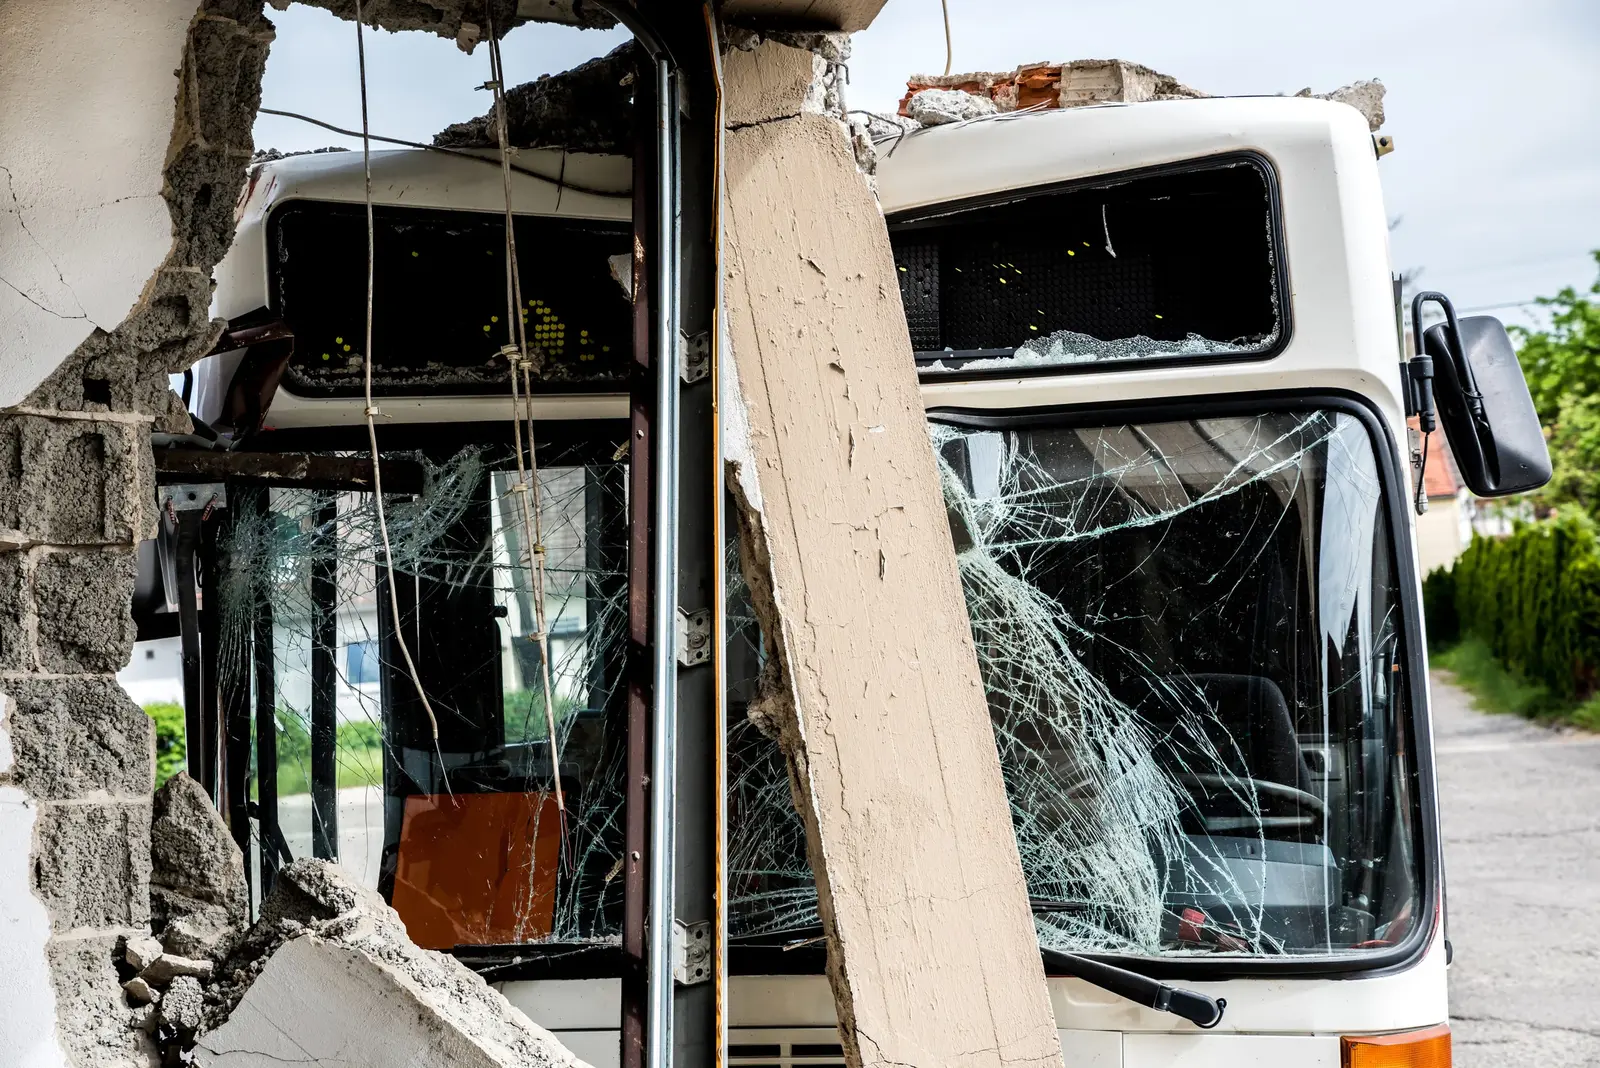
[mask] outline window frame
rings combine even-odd
[[[1295,978],[1370,978],[1405,971],[1420,961],[1443,928],[1443,871],[1427,688],[1427,664],[1421,624],[1420,586],[1411,545],[1412,526],[1396,443],[1386,421],[1369,398],[1340,390],[1289,390],[1185,396],[1123,405],[1083,404],[999,410],[944,406],[928,409],[928,421],[962,428],[999,430],[1109,426],[1203,418],[1256,415],[1269,411],[1334,411],[1353,416],[1361,423],[1374,450],[1382,498],[1386,509],[1401,608],[1401,641],[1406,672],[1406,725],[1411,743],[1407,771],[1417,784],[1417,813],[1413,836],[1418,878],[1418,900],[1424,912],[1406,939],[1390,949],[1336,954],[1260,957],[1172,958],[1090,953],[1081,955],[1129,967],[1155,977],[1196,980],[1260,977]]]

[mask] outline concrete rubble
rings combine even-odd
[[[304,858],[285,866],[259,920],[226,960],[208,994],[193,1062],[207,1068],[268,1068],[289,1062],[350,1068],[586,1068],[553,1035],[532,1023],[474,972],[447,954],[420,949],[411,942],[398,915],[374,892],[358,885],[333,863]],[[165,1013],[179,983],[177,979],[161,1005]]]
[[[606,54],[565,72],[551,74],[505,90],[508,144],[517,148],[564,148],[575,151],[609,154],[625,154],[630,150],[634,109],[632,105],[633,88],[642,52],[631,39]],[[449,126],[434,138],[435,146],[455,148],[498,148],[498,137],[493,109],[479,117]]]
[[[243,857],[226,825],[202,788],[185,772],[174,775],[155,795],[151,836],[151,923],[166,952],[168,961],[184,958],[219,958],[231,947],[231,941],[249,921],[249,904]],[[162,967],[174,974],[196,974],[170,962]]]
[[[979,72],[944,75],[911,75],[899,107],[899,115],[926,125],[961,121],[989,113],[985,103],[1000,113],[1034,109],[1056,109],[1107,103],[1123,103],[1204,98],[1209,95],[1144,65],[1120,59],[1087,59],[1060,63],[1029,63],[1008,72]],[[1374,79],[1359,81],[1325,94],[1313,94],[1309,87],[1294,94],[1348,104],[1361,112],[1374,132],[1384,123],[1382,82]],[[977,114],[953,101],[952,93],[961,93],[983,102]]]
[[[933,88],[920,91],[911,97],[906,110],[909,118],[926,126],[949,124],[997,114],[999,109],[992,99],[958,90]]]

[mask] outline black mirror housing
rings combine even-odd
[[[1429,329],[1423,334],[1422,352],[1433,358],[1435,373],[1434,392],[1441,422],[1464,482],[1473,493],[1482,497],[1500,497],[1540,488],[1551,478],[1552,468],[1548,448],[1514,347],[1501,321],[1489,316],[1473,316],[1457,320],[1448,302],[1434,294],[1419,295],[1417,309],[1423,300],[1435,298],[1447,308],[1448,320]]]

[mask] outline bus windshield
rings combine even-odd
[[[1109,426],[1046,425],[996,431],[941,425],[934,429],[967,595],[1041,940],[1057,949],[1144,953],[1324,953],[1393,945],[1418,917],[1414,781],[1406,756],[1401,611],[1393,549],[1372,442],[1358,417],[1322,410]]]
[[[931,429],[1040,944],[1063,951],[1163,957],[1329,955],[1381,950],[1402,943],[1422,919],[1417,772],[1410,737],[1401,603],[1391,531],[1373,443],[1360,417],[1332,409],[1107,425],[1053,421],[996,427],[938,419]],[[752,761],[735,780],[735,869],[748,877],[735,891],[735,933],[795,929],[814,900],[808,878],[783,879],[782,838],[738,819],[761,807],[761,764]]]

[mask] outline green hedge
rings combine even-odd
[[[1481,639],[1499,661],[1524,677],[1541,684],[1560,697],[1582,699],[1595,692],[1600,670],[1600,542],[1593,519],[1574,507],[1538,523],[1520,524],[1511,535],[1499,538],[1476,537],[1449,571],[1437,570],[1424,581],[1424,601],[1431,641],[1439,645],[1467,635]]]

